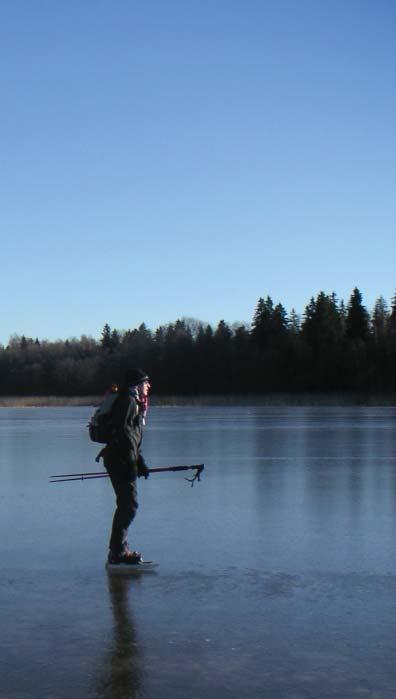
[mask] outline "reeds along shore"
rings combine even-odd
[[[381,395],[358,393],[310,393],[271,393],[259,395],[255,394],[230,394],[206,395],[198,396],[180,395],[152,396],[150,403],[153,407],[202,406],[307,406],[352,406],[356,405],[379,406],[396,406],[396,395]],[[81,407],[87,406],[96,407],[102,402],[102,396],[2,396],[0,400],[0,408]]]
[[[99,404],[101,401],[101,397],[87,396],[77,396],[73,397],[57,396],[0,396],[0,408],[50,407],[73,407],[95,405]]]

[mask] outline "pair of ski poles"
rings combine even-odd
[[[52,483],[67,482],[81,480],[91,480],[101,478],[106,478],[110,475],[104,471],[102,472],[89,472],[83,473],[61,474],[50,476],[49,482]],[[163,472],[173,472],[180,471],[195,470],[196,472],[193,478],[186,478],[191,484],[193,487],[195,480],[200,481],[201,474],[204,469],[204,464],[196,464],[194,465],[188,465],[174,466],[159,468],[154,468],[148,469],[148,474]]]

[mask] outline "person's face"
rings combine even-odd
[[[151,386],[151,385],[147,379],[146,381],[142,382],[141,387],[141,391],[144,396],[147,396],[150,390]]]

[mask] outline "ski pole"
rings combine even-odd
[[[94,475],[87,474],[75,476],[71,475],[67,477],[63,478],[50,478],[49,482],[52,483],[67,482],[81,480],[91,480],[103,478],[107,478],[109,474],[104,472],[102,473],[98,473]]]
[[[59,474],[51,476],[49,482],[52,483],[66,482],[78,480],[92,480],[98,478],[105,478],[110,475],[106,472],[87,472],[83,473]],[[194,465],[186,465],[165,467],[148,469],[148,473],[171,472],[191,470],[197,471],[192,479],[185,479],[194,484],[195,480],[200,480],[200,476],[204,468],[204,464],[196,464]]]

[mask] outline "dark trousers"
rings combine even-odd
[[[129,527],[135,517],[138,506],[136,477],[137,479],[136,466],[130,463],[118,453],[109,450],[104,456],[104,464],[110,478],[116,497],[116,509],[114,514],[110,539],[109,546],[110,551],[115,555],[120,555],[128,550],[127,535]]]

